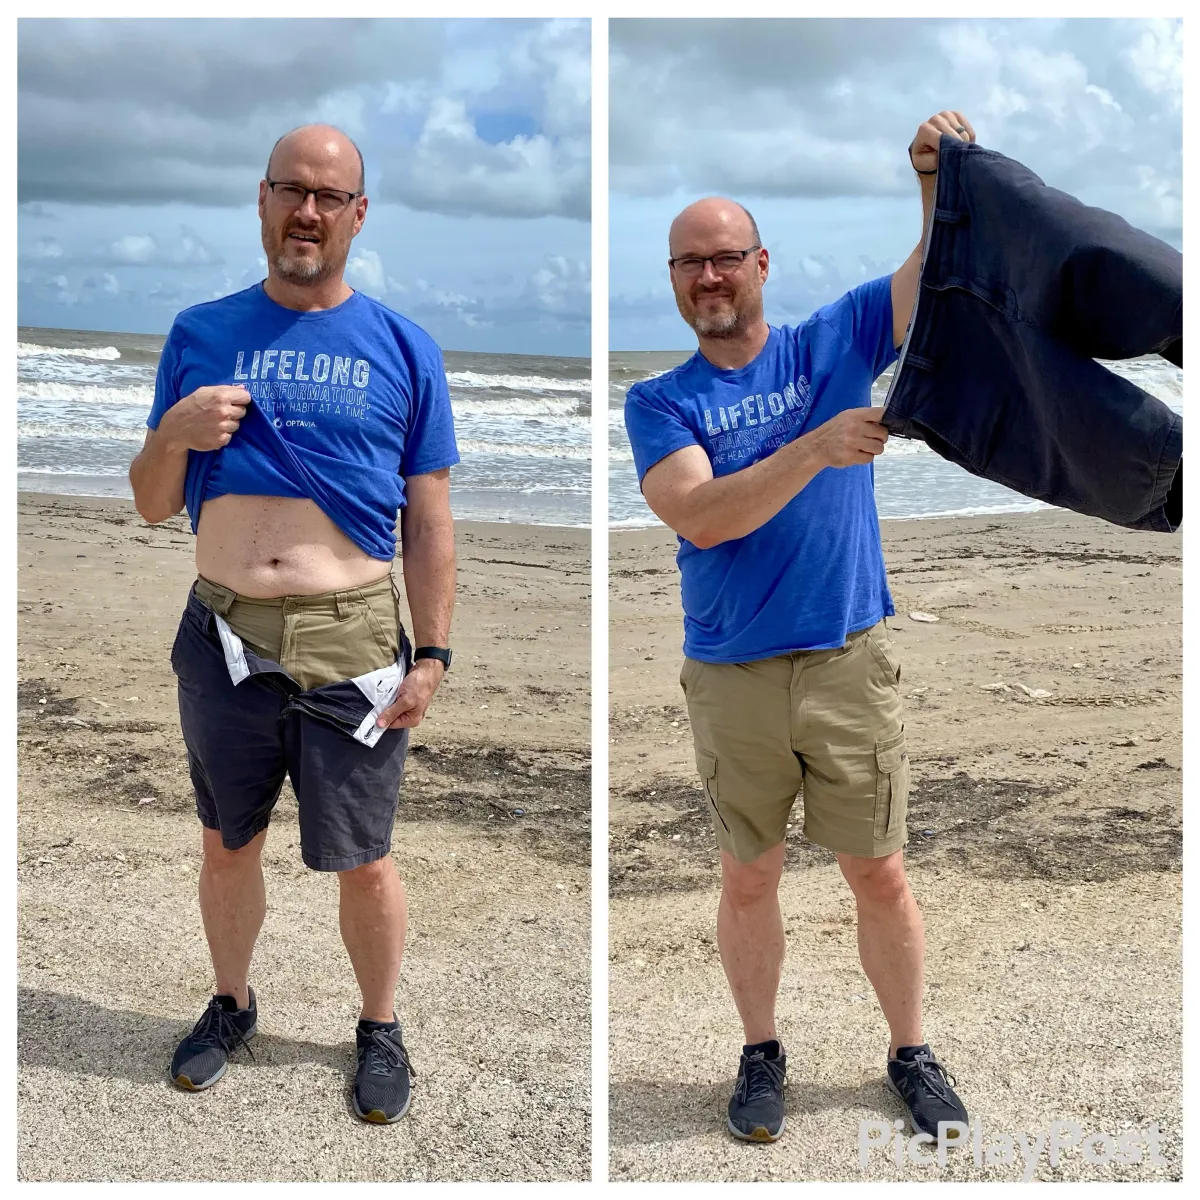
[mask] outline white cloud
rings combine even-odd
[[[108,256],[116,263],[128,265],[146,265],[157,255],[157,245],[154,238],[147,235],[126,235],[111,243],[107,249]]]
[[[383,264],[378,253],[373,250],[368,249],[357,252],[348,259],[345,275],[352,285],[372,296],[381,298],[389,291]]]
[[[194,230],[181,225],[178,240],[172,245],[162,246],[152,234],[129,234],[116,239],[90,257],[116,266],[147,267],[151,266],[200,267],[220,265],[221,259]]]
[[[1145,22],[1147,26],[1125,50],[1122,56],[1144,89],[1162,98],[1176,111],[1181,111],[1182,104],[1183,30],[1180,21],[1157,19]]]
[[[586,217],[590,202],[588,161],[573,148],[544,134],[518,135],[494,145],[481,138],[463,100],[440,96],[433,101],[418,139],[407,154],[397,157],[385,173],[380,194],[419,210],[463,214],[481,211],[504,216],[535,217],[558,213],[579,218]]]
[[[627,197],[694,196],[724,191],[740,198],[911,196],[913,183],[904,151],[919,123],[944,107],[963,111],[973,122],[980,142],[1026,163],[1054,185],[1078,195],[1103,181],[1123,180],[1129,220],[1157,221],[1160,204],[1142,209],[1143,191],[1136,185],[1136,166],[1155,162],[1181,193],[1181,25],[1175,21],[925,20],[820,20],[764,21],[611,21],[611,179],[615,191]]]
[[[30,261],[43,261],[59,259],[63,257],[63,247],[55,237],[39,237],[26,249],[22,257]]]

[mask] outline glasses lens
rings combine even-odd
[[[674,264],[677,271],[686,276],[694,276],[700,274],[703,269],[705,260],[700,258],[680,258],[675,260]]]
[[[350,194],[339,191],[323,190],[316,193],[316,202],[318,210],[323,213],[332,213],[340,210],[348,204],[350,199]]]
[[[715,256],[713,260],[714,269],[719,272],[728,272],[737,269],[744,261],[743,256],[739,253],[728,253]]]
[[[302,203],[305,195],[303,189],[294,186],[277,184],[272,189],[273,194],[280,203],[288,207],[295,207]]]

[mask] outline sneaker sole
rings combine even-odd
[[[410,1093],[402,1109],[395,1116],[389,1117],[381,1110],[376,1108],[364,1113],[359,1107],[356,1098],[353,1103],[355,1114],[362,1120],[369,1123],[386,1124],[396,1123],[405,1116],[410,1106],[412,1097]]]
[[[888,1090],[899,1099],[904,1107],[905,1117],[910,1128],[915,1132],[920,1132],[913,1121],[907,1103],[892,1080],[890,1074],[885,1074],[885,1084]],[[967,1140],[957,1133],[946,1138],[946,1147],[951,1148],[967,1144]]]
[[[215,1085],[226,1073],[228,1066],[228,1060],[213,1077],[198,1084],[185,1075],[170,1076],[172,1082],[182,1090],[193,1092],[203,1091]],[[243,1035],[246,1040],[253,1038],[257,1032],[257,1023],[250,1030]]]
[[[772,1134],[765,1126],[758,1126],[752,1131],[748,1133],[735,1127],[731,1119],[727,1119],[727,1125],[730,1133],[736,1138],[742,1141],[756,1143],[772,1143],[779,1140],[783,1135],[786,1129],[786,1116],[776,1133]]]

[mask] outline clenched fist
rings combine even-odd
[[[870,407],[845,409],[810,433],[813,448],[824,465],[841,468],[871,462],[875,456],[883,452],[889,433],[878,419],[881,410]]]
[[[938,165],[938,153],[942,134],[948,134],[973,143],[975,139],[975,133],[969,121],[959,112],[952,110],[943,110],[920,125],[916,135],[909,148],[910,161],[917,172],[928,174],[935,173]]]
[[[219,449],[227,445],[237,430],[251,400],[249,392],[242,386],[219,385],[199,388],[188,396],[182,398],[165,413],[158,428],[170,441],[194,451],[206,451]]]

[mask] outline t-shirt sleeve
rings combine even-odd
[[[453,417],[442,353],[434,346],[428,354],[421,356],[414,381],[413,396],[414,409],[408,428],[400,470],[403,477],[431,472],[456,465],[460,460],[453,425]]]
[[[172,326],[161,351],[157,369],[152,406],[146,422],[148,429],[156,431],[165,412],[181,398],[179,392],[179,371],[183,346],[183,334],[177,321]]]
[[[820,310],[818,315],[835,327],[840,335],[864,361],[875,379],[899,357],[893,343],[893,313],[891,297],[891,275],[866,282],[851,290],[838,300]]]
[[[635,384],[627,392],[624,410],[625,423],[640,483],[651,468],[667,456],[687,446],[700,444],[696,435],[673,407],[663,401],[658,393]]]

